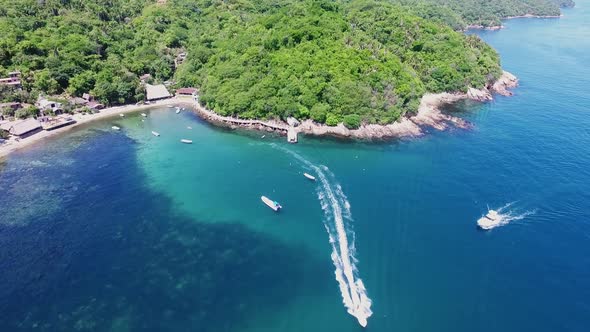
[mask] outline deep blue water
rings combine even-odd
[[[489,104],[460,103],[446,110],[473,122],[473,130],[434,131],[420,139],[377,144],[351,143],[304,138],[295,146],[285,144],[284,139],[213,129],[188,112],[178,115],[166,110],[153,110],[144,124],[137,115],[97,123],[11,156],[0,168],[0,331],[360,331],[357,321],[346,312],[334,273],[329,236],[336,236],[334,205],[325,198],[330,191],[336,193],[336,205],[342,209],[348,243],[354,243],[357,274],[363,281],[372,302],[368,331],[588,331],[590,318],[590,150],[590,2],[584,0],[559,19],[527,19],[506,21],[506,30],[477,33],[501,53],[504,68],[521,78],[514,97],[499,97]],[[509,212],[527,216],[487,232],[477,230],[476,221],[489,207],[497,208],[510,203]],[[285,209],[278,215],[261,205],[259,195],[267,195],[280,201]],[[300,175],[304,171],[325,174],[327,186],[308,182]],[[181,145],[179,138],[192,138],[196,144]],[[113,122],[124,129],[118,133],[109,130]],[[157,139],[149,133],[155,129],[163,135]]]

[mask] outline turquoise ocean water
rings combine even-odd
[[[590,325],[590,39],[590,1],[583,0],[560,19],[527,19],[506,21],[504,31],[476,32],[500,52],[504,68],[521,78],[514,97],[499,97],[487,104],[462,102],[446,110],[471,121],[473,129],[430,133],[424,138],[371,144],[304,138],[296,145],[288,145],[283,137],[219,129],[209,126],[187,111],[177,115],[168,109],[151,111],[144,123],[138,114],[95,123],[58,138],[11,155],[0,167],[0,331],[358,331],[363,330],[342,302],[358,299],[372,310],[367,331],[587,331]],[[476,221],[489,207],[498,208],[512,203],[504,210],[522,218],[487,232],[477,230]],[[261,194],[278,200],[285,209],[278,215],[261,204]],[[311,183],[302,176],[303,171],[316,175],[320,181]],[[338,281],[336,273],[349,267],[355,270]],[[179,143],[181,138],[193,139],[192,146]],[[150,135],[151,129],[161,133],[161,138]],[[123,129],[117,132],[110,129],[114,123]]]

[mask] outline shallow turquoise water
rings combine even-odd
[[[1,331],[360,331],[357,320],[346,312],[335,273],[329,236],[336,236],[334,207],[327,198],[331,190],[342,213],[348,242],[354,241],[357,275],[363,280],[372,303],[368,329],[375,331],[586,331],[590,321],[590,214],[587,210],[590,193],[590,2],[582,1],[561,19],[508,21],[503,31],[477,33],[501,53],[504,66],[522,81],[513,98],[500,97],[488,104],[461,103],[447,110],[472,122],[473,129],[431,133],[424,138],[372,145],[303,138],[298,145],[287,145],[283,138],[215,129],[188,112],[152,111],[144,123],[138,115],[97,123],[50,142],[12,155],[0,168],[0,302]],[[496,208],[512,202],[511,212],[529,215],[488,232],[478,231],[475,222],[488,206]],[[280,201],[285,208],[279,215],[261,205],[261,194]],[[324,173],[328,186],[306,181],[301,172]],[[179,143],[181,138],[193,139],[192,146]],[[124,129],[119,133],[109,129],[114,123]],[[150,130],[161,132],[161,137],[151,136]],[[350,216],[346,217],[346,203],[350,204]]]

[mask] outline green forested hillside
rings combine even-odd
[[[470,86],[483,86],[501,74],[497,53],[476,37],[464,35],[453,30],[468,16],[450,3],[475,0],[444,0],[449,6],[432,6],[425,0],[419,0],[419,6],[408,6],[409,2],[398,4],[383,0],[224,0],[169,0],[159,4],[152,0],[0,0],[0,74],[19,69],[23,74],[24,93],[9,94],[2,90],[0,99],[22,99],[40,92],[52,94],[65,93],[75,96],[91,91],[97,98],[108,104],[120,104],[144,99],[138,76],[148,73],[158,82],[173,79],[177,86],[196,86],[200,88],[202,103],[221,114],[253,118],[284,118],[292,114],[301,119],[310,118],[323,123],[333,124],[344,121],[352,128],[361,122],[390,123],[406,113],[415,111],[420,97],[426,92],[466,90]],[[186,62],[175,69],[174,57],[185,50],[189,54]],[[523,3],[531,0],[510,0]]]

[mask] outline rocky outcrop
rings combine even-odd
[[[508,90],[514,88],[518,86],[518,81],[517,77],[510,73],[506,71],[504,71],[502,76],[492,85],[491,90],[494,92],[504,96],[511,96],[514,94]]]
[[[493,98],[491,92],[486,88],[481,89],[469,88],[467,92],[467,98],[477,101],[482,102],[491,101]]]
[[[365,124],[357,129],[348,129],[341,123],[336,126],[329,126],[316,123],[309,119],[302,122],[296,127],[295,118],[288,119],[288,124],[298,132],[314,136],[331,136],[343,138],[366,139],[377,139],[415,137],[423,135],[423,128],[428,127],[438,130],[444,130],[450,127],[461,128],[469,128],[471,124],[460,118],[439,111],[443,105],[452,103],[464,99],[470,99],[481,102],[489,101],[493,99],[492,93],[496,93],[507,96],[512,95],[509,89],[517,86],[518,80],[515,76],[507,72],[503,72],[502,76],[494,83],[480,89],[469,88],[467,92],[427,94],[422,97],[417,114],[411,117],[405,117],[392,124],[385,125],[371,124]],[[208,121],[232,128],[241,127],[260,130],[286,132],[288,126],[284,122],[276,121],[245,120],[226,117],[221,116],[196,104],[194,104],[195,110]]]

